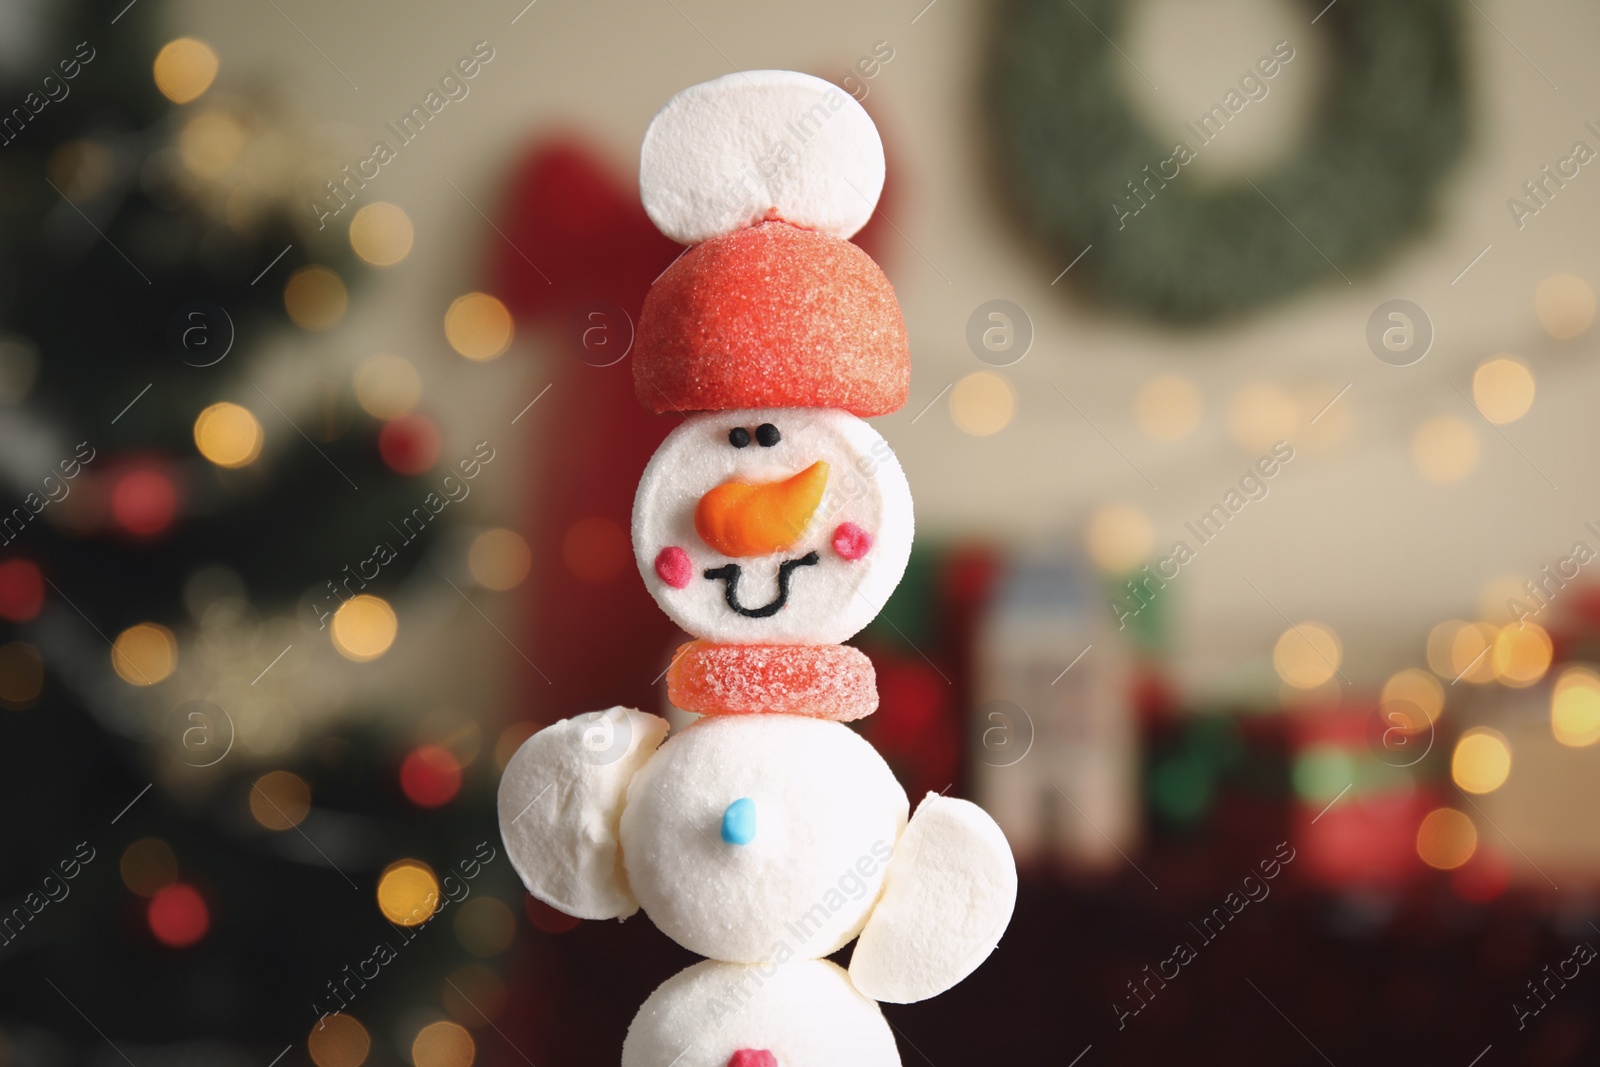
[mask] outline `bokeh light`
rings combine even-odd
[[[1484,684],[1494,680],[1494,666],[1491,654],[1498,633],[1494,627],[1483,623],[1471,623],[1458,620],[1448,620],[1435,626],[1430,632],[1427,644],[1427,655],[1430,671],[1452,683],[1461,679],[1474,684]]]
[[[52,153],[49,162],[49,173],[52,181],[70,201],[79,202],[94,198],[106,189],[117,172],[118,159],[109,148],[98,140],[88,139],[76,139],[63,144]]]
[[[498,955],[509,947],[515,935],[516,923],[514,914],[502,900],[488,896],[475,896],[461,905],[454,920],[455,933],[463,948],[474,955],[484,957]]]
[[[967,375],[956,382],[951,391],[948,403],[951,418],[959,429],[973,436],[990,436],[1003,430],[1013,419],[1017,405],[1017,398],[1011,383],[1002,375],[988,371],[979,371]]]
[[[380,431],[378,442],[380,455],[387,466],[398,474],[417,475],[432,469],[437,462],[442,446],[442,435],[434,422],[425,415],[412,413],[387,421]]]
[[[562,547],[563,559],[570,571],[582,581],[593,584],[600,584],[610,580],[620,573],[632,559],[631,541],[620,524],[608,518],[594,516],[580,519],[571,526],[564,535]]]
[[[1476,727],[1463,734],[1456,744],[1451,761],[1451,777],[1457,786],[1469,793],[1484,794],[1498,789],[1507,779],[1511,769],[1512,755],[1510,745],[1504,735],[1487,727]]]
[[[422,393],[422,381],[415,367],[408,361],[396,355],[380,354],[365,359],[356,370],[353,383],[357,400],[363,410],[375,418],[390,420],[411,412],[420,400]]]
[[[452,972],[440,990],[441,1000],[446,1009],[455,1020],[470,1028],[489,1024],[503,1013],[509,1000],[506,984],[495,971],[483,964],[474,963],[463,966]]]
[[[1479,441],[1475,430],[1464,420],[1451,416],[1438,416],[1423,422],[1414,432],[1412,442],[1412,458],[1418,470],[1426,480],[1442,484],[1457,482],[1468,476],[1477,465],[1479,454]]]
[[[264,828],[276,831],[287,830],[299,825],[311,811],[311,790],[309,784],[300,776],[287,771],[272,771],[257,778],[250,791],[249,804],[252,816]]]
[[[526,541],[514,531],[500,527],[484,531],[475,537],[468,551],[468,567],[475,581],[482,587],[498,591],[508,590],[517,586],[525,579],[531,566],[531,551]]]
[[[158,890],[151,898],[147,907],[147,920],[153,936],[164,945],[175,948],[187,947],[199,941],[209,929],[210,923],[209,909],[198,891],[190,885],[180,882],[175,882]]]
[[[399,773],[402,791],[411,802],[423,808],[437,808],[447,803],[457,795],[461,786],[462,772],[461,764],[449,750],[439,745],[424,745],[410,752],[402,762]]]
[[[1284,631],[1274,646],[1273,661],[1276,671],[1284,683],[1298,689],[1313,689],[1326,683],[1336,675],[1342,656],[1342,648],[1335,632],[1323,624],[1308,621],[1297,624]]]
[[[495,741],[494,754],[497,770],[503,772],[511,758],[524,742],[536,732],[539,727],[534,722],[521,721],[508,724]]]
[[[1493,650],[1490,658],[1495,679],[1505,686],[1519,688],[1530,686],[1540,680],[1550,667],[1553,654],[1552,640],[1544,629],[1531,621],[1518,624],[1509,624],[1500,629],[1494,640]]]
[[[323,1017],[312,1027],[307,1040],[308,1051],[316,1067],[361,1067],[370,1052],[371,1039],[365,1027],[354,1016],[341,1012]]]
[[[248,409],[230,402],[220,402],[207,407],[197,416],[193,429],[194,440],[201,455],[217,466],[231,469],[246,466],[259,456],[263,442],[262,425]]]
[[[1559,340],[1571,339],[1586,331],[1594,319],[1596,308],[1596,297],[1593,289],[1585,279],[1570,274],[1562,274],[1549,277],[1540,282],[1536,289],[1535,298],[1536,312],[1541,325],[1552,338]]]
[[[1421,713],[1428,723],[1436,722],[1442,712],[1445,698],[1443,687],[1433,675],[1423,670],[1409,668],[1393,674],[1385,683],[1380,694],[1380,709],[1397,711],[1401,716],[1409,718],[1414,710]],[[1416,727],[1420,728],[1422,724],[1417,722]]]
[[[1358,773],[1357,759],[1351,750],[1338,745],[1324,743],[1309,745],[1296,756],[1291,771],[1291,782],[1297,795],[1306,803],[1321,806],[1328,804],[1354,782]]]
[[[514,335],[514,324],[511,314],[502,302],[493,296],[479,292],[472,292],[457,298],[451,303],[444,317],[444,329],[449,344],[461,356],[474,361],[487,361],[502,355],[510,345]]]
[[[1154,533],[1151,521],[1141,509],[1126,503],[1113,503],[1098,509],[1091,518],[1085,532],[1085,546],[1092,560],[1103,569],[1115,574],[1132,571],[1145,562],[1152,548]]]
[[[1526,364],[1513,356],[1503,355],[1485,361],[1478,366],[1473,377],[1473,396],[1477,407],[1490,422],[1499,425],[1515,422],[1528,412],[1534,400],[1536,389],[1534,376]]]
[[[170,526],[178,508],[178,492],[173,480],[164,471],[149,467],[137,467],[120,474],[113,483],[109,501],[111,516],[119,528],[135,537],[153,537],[162,533]]]
[[[295,271],[286,284],[283,295],[286,312],[295,324],[308,331],[319,332],[331,329],[342,320],[348,306],[348,293],[340,276],[333,271],[321,266],[308,266]]]
[[[42,690],[44,679],[43,661],[37,649],[31,644],[23,642],[12,642],[0,646],[0,705],[19,710],[28,706],[37,698]]]
[[[357,211],[349,226],[349,238],[352,248],[363,261],[375,266],[390,266],[403,260],[411,250],[414,238],[413,225],[406,211],[391,203],[379,201],[368,204]]]
[[[177,147],[185,166],[196,175],[202,178],[215,180],[226,174],[239,160],[246,147],[246,133],[234,115],[220,109],[210,109],[197,114],[184,123],[178,134]]]
[[[1560,744],[1571,747],[1586,747],[1600,740],[1600,675],[1588,667],[1571,667],[1563,672],[1553,688],[1551,702],[1551,724],[1553,735]]]
[[[1441,807],[1430,812],[1422,820],[1416,836],[1416,848],[1418,856],[1431,867],[1443,870],[1451,870],[1461,866],[1471,859],[1477,847],[1477,831],[1470,818],[1455,808]]]
[[[30,621],[38,615],[43,606],[45,585],[42,573],[34,562],[24,559],[10,559],[0,564],[0,618],[15,623]]]
[[[470,1067],[475,1057],[475,1045],[471,1036],[466,1029],[454,1022],[442,1021],[424,1026],[412,1043],[412,1060],[415,1067]]]
[[[189,103],[205,93],[212,84],[219,70],[220,63],[216,51],[206,42],[190,37],[181,37],[162,46],[153,63],[153,77],[158,90],[170,101],[177,104]]]
[[[115,640],[111,652],[111,662],[118,676],[130,684],[144,686],[157,684],[172,674],[177,665],[178,651],[176,640],[171,630],[159,624],[147,622],[134,625],[121,632]]]
[[[360,594],[344,602],[335,613],[330,625],[330,638],[336,650],[346,658],[356,662],[367,662],[381,657],[392,645],[397,635],[398,624],[395,612],[386,600],[370,594]]]
[[[124,885],[132,892],[142,897],[151,898],[160,890],[176,881],[178,876],[178,865],[172,849],[166,842],[158,838],[143,838],[130,843],[123,852],[119,862],[119,872]]]
[[[1166,442],[1179,440],[1189,435],[1197,426],[1203,411],[1203,401],[1198,387],[1188,378],[1175,374],[1163,374],[1148,380],[1136,393],[1133,407],[1135,420],[1143,432],[1154,440]]]
[[[1240,445],[1250,450],[1264,451],[1279,441],[1289,439],[1300,423],[1299,406],[1286,391],[1275,385],[1262,383],[1248,386],[1235,395],[1229,407],[1227,420],[1230,436]]]
[[[376,892],[377,902],[382,913],[390,921],[403,926],[413,926],[427,921],[440,907],[439,883],[431,867],[419,860],[403,859],[389,865],[379,877]]]

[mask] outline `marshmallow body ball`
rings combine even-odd
[[[637,1013],[622,1049],[623,1067],[897,1067],[902,1062],[877,1002],[925,1000],[961,981],[993,951],[1012,916],[1017,872],[1003,834],[978,806],[931,793],[914,810],[884,759],[846,723],[877,709],[875,674],[866,655],[842,644],[876,616],[904,574],[914,537],[910,488],[891,448],[864,419],[898,410],[908,398],[910,366],[906,329],[892,287],[874,262],[848,240],[870,217],[883,182],[883,154],[876,130],[857,102],[832,84],[790,71],[735,73],[681,92],[654,119],[642,144],[641,199],[659,229],[691,246],[650,288],[631,355],[636,396],[649,411],[684,415],[647,464],[636,493],[631,533],[640,575],[661,608],[690,635],[664,673],[670,701],[700,718],[670,737],[664,719],[623,707],[573,716],[535,733],[508,762],[499,791],[499,820],[509,856],[531,894],[571,916],[622,920],[641,910],[675,942],[707,959],[663,983]],[[848,972],[822,959],[858,938]]]

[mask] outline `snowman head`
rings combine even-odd
[[[655,453],[640,482],[633,514],[633,544],[642,576],[661,607],[689,634],[717,642],[818,644],[843,642],[859,630],[877,613],[902,576],[909,557],[913,531],[911,493],[900,466],[884,439],[862,420],[837,409],[759,408],[699,413],[674,430]]]

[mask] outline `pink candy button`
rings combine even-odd
[[[872,546],[873,542],[872,535],[855,523],[847,522],[840,525],[833,534],[832,545],[837,554],[848,561],[856,561],[865,556]]]
[[[693,565],[686,551],[676,546],[669,546],[659,553],[654,564],[655,571],[660,578],[671,587],[679,589],[685,588],[693,578]]]

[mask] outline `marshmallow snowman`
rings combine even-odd
[[[685,414],[646,466],[636,494],[632,533],[640,574],[661,608],[692,636],[666,672],[672,703],[702,716],[669,739],[664,719],[623,707],[572,717],[534,734],[506,765],[498,810],[508,854],[531,894],[573,917],[622,920],[642,909],[667,936],[707,959],[663,983],[638,1012],[623,1047],[623,1067],[896,1067],[901,1061],[877,1001],[912,1002],[942,993],[975,969],[997,945],[1015,906],[1016,868],[1002,832],[978,806],[930,793],[910,815],[907,797],[878,753],[843,722],[871,713],[878,703],[871,661],[843,643],[875,616],[904,573],[914,535],[910,489],[889,445],[862,419],[902,407],[909,389],[909,350],[898,304],[883,272],[848,239],[870,217],[883,181],[883,152],[874,126],[855,100],[827,82],[790,71],[736,73],[680,92],[653,121],[642,145],[641,194],[649,215],[668,236],[695,244],[652,285],[637,327],[633,366],[637,396],[649,410]],[[822,959],[856,940],[848,972]]]

